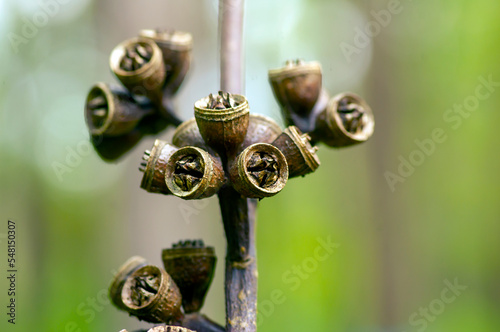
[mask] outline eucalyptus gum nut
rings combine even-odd
[[[165,269],[176,283],[179,288],[182,295],[182,305],[185,313],[199,312],[203,305],[205,297],[211,284],[217,259],[213,247],[186,247],[175,247],[162,250],[162,258]]]
[[[166,271],[153,265],[146,265],[133,272],[126,280],[121,293],[122,299],[127,311],[132,315],[137,317],[141,320],[153,323],[166,323],[179,320],[183,315],[181,311],[181,294],[176,284]]]
[[[183,81],[189,69],[191,60],[191,54],[193,43],[192,35],[186,32],[178,31],[167,31],[146,29],[139,32],[140,37],[151,39],[158,45],[162,52],[166,75],[164,86],[164,90],[167,95],[171,95],[176,93]]]
[[[141,188],[152,193],[159,193],[167,195],[171,193],[165,182],[165,172],[169,158],[178,148],[161,140],[156,140],[151,151],[146,150],[143,159],[140,170],[144,172],[144,174],[141,183]]]
[[[177,326],[156,326],[147,331],[148,332],[196,332],[189,329],[183,327]]]
[[[218,159],[211,155],[206,151],[197,147],[188,146],[179,149],[174,153],[169,158],[165,172],[165,183],[172,194],[184,199],[198,199],[210,197],[216,193],[225,183],[225,177],[222,165]]]
[[[330,99],[325,110],[319,114],[316,120],[316,128],[310,135],[314,141],[320,141],[331,147],[345,147],[364,142],[370,138],[374,131],[374,118],[372,110],[364,100],[356,94],[347,92],[339,94]],[[362,115],[357,124],[357,130],[354,132],[347,130],[344,115],[339,110],[344,103],[352,104],[361,111]]]
[[[239,148],[238,153],[245,149],[247,147],[253,144],[258,143],[270,143],[274,141],[282,132],[281,127],[272,119],[266,116],[259,114],[250,114],[249,124],[245,138]]]
[[[293,113],[303,117],[307,117],[313,109],[318,99],[322,89],[322,72],[321,65],[317,62],[305,62],[298,60],[296,61],[288,61],[284,67],[268,71],[268,75],[271,86],[275,96],[282,109],[285,114],[285,118],[289,119]]]
[[[162,98],[162,90],[166,76],[162,52],[156,43],[150,39],[140,37],[127,40],[118,45],[112,52],[110,58],[110,68],[120,81],[131,93],[146,96],[157,104],[161,104]],[[139,48],[145,49],[147,54],[146,58],[142,57],[140,52],[135,50]],[[126,62],[130,59],[131,62]],[[132,54],[136,56],[129,56]]]
[[[127,278],[135,271],[140,268],[148,264],[147,260],[139,256],[133,256],[126,261],[118,270],[113,279],[109,289],[109,296],[112,302],[115,306],[121,310],[127,310],[127,306],[123,303],[121,295],[123,287]]]
[[[175,146],[180,147],[191,146],[195,146],[200,148],[206,150],[213,155],[216,155],[215,151],[208,146],[203,139],[200,132],[195,118],[191,118],[178,126],[175,131],[173,135],[172,142]]]
[[[235,152],[240,144],[244,141],[249,124],[249,106],[247,100],[243,95],[229,95],[234,101],[234,106],[229,108],[219,109],[214,109],[209,107],[210,97],[206,97],[199,100],[195,103],[195,117],[200,133],[207,145],[216,151],[220,155],[229,155]]]
[[[290,126],[283,131],[283,132],[272,144],[278,148],[284,155],[287,161],[289,172],[289,178],[305,175],[315,171],[319,167],[320,163],[318,156],[316,155],[317,147],[313,147],[310,143],[310,136],[302,133],[296,126]]]
[[[239,192],[242,196],[250,198],[261,198],[274,196],[283,189],[288,179],[288,165],[285,157],[281,151],[276,147],[270,144],[264,143],[258,143],[250,146],[240,153],[234,162],[229,165],[229,175],[235,190]]]
[[[127,134],[134,130],[142,118],[155,112],[151,107],[142,107],[136,102],[128,91],[122,88],[108,85],[104,83],[97,83],[90,90],[87,97],[85,107],[85,116],[87,125],[91,135],[116,136]]]

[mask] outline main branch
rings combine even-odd
[[[255,218],[256,200],[244,198],[231,187],[225,187],[219,193],[220,205],[227,243],[225,286],[226,304],[226,332],[256,332],[257,301],[257,268],[255,242]],[[243,94],[243,34],[244,0],[220,0],[219,13],[220,48],[221,70],[221,90],[231,93]],[[227,160],[224,160],[225,165],[227,168]]]
[[[219,196],[221,211],[227,242],[225,286],[226,300],[226,331],[237,332],[256,332],[257,298],[257,268],[255,242],[255,218],[256,200],[244,198],[230,186],[219,191]]]
[[[220,0],[219,7],[219,29],[220,35],[221,85],[221,90],[231,93],[241,94],[243,91],[243,39],[244,1],[245,0]]]

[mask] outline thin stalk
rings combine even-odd
[[[257,296],[257,269],[255,239],[255,220],[256,200],[244,198],[231,187],[225,187],[218,194],[227,243],[225,286],[226,304],[226,332],[256,332]],[[220,47],[221,71],[221,90],[226,92],[243,94],[243,34],[244,0],[220,0],[219,13]],[[223,160],[226,168],[228,160]]]
[[[221,90],[231,93],[241,94],[243,91],[243,32],[244,10],[244,0],[220,0],[219,5],[219,21],[220,43]]]
[[[244,198],[231,187],[225,187],[219,193],[219,199],[221,211],[227,242],[225,286],[226,302],[226,332],[256,332],[257,296],[257,267],[255,241],[255,220],[256,200]]]

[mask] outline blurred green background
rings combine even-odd
[[[338,150],[322,147],[318,153],[323,165],[312,175],[290,181],[281,194],[261,201],[258,213],[259,303],[259,331],[465,331],[496,332],[500,330],[500,258],[500,227],[498,134],[500,91],[500,3],[494,0],[444,1],[253,0],[246,3],[246,93],[253,112],[268,115],[282,123],[280,112],[267,81],[267,70],[281,66],[289,57],[322,62],[325,87],[333,94],[351,90],[364,96],[375,112],[376,127],[373,139],[360,146]],[[87,148],[88,135],[82,114],[88,88],[97,81],[116,82],[108,68],[108,55],[114,46],[145,28],[165,27],[192,32],[195,44],[192,68],[175,102],[184,120],[193,116],[193,102],[218,88],[217,7],[216,0],[103,0],[0,0],[0,184],[0,287],[1,331],[116,331],[149,326],[115,309],[104,296],[114,271],[131,255],[140,255],[159,265],[161,250],[182,238],[201,238],[216,248],[219,258],[216,276],[203,311],[218,322],[224,322],[223,267],[225,244],[216,198],[193,203],[147,193],[139,188],[141,176],[137,169],[143,150],[151,146],[155,137],[149,137],[117,164],[106,164]],[[18,301],[16,325],[7,324],[6,236],[8,218],[17,221]],[[323,261],[313,258],[321,240],[339,244]],[[60,164],[69,166],[65,173],[55,171]],[[39,27],[30,32],[26,26],[35,22]],[[160,137],[169,140],[173,132],[169,131]]]

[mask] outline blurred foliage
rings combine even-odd
[[[394,1],[301,0],[247,1],[246,29],[247,93],[253,111],[281,119],[267,81],[267,71],[296,56],[323,63],[325,86],[332,94],[349,89],[361,93],[372,106],[377,120],[374,138],[362,146],[339,150],[320,149],[321,167],[312,175],[290,181],[280,195],[262,201],[258,212],[259,292],[259,331],[418,331],[422,326],[411,323],[411,316],[439,299],[447,281],[457,280],[468,288],[427,325],[425,331],[498,331],[500,327],[499,244],[500,223],[497,122],[500,91],[496,89],[469,112],[452,122],[445,115],[474,95],[482,77],[500,83],[500,29],[498,0],[400,1],[400,8],[359,51],[346,58],[340,44],[354,45],[359,33]],[[76,0],[52,9],[46,23],[15,52],[11,42],[12,32],[22,36],[24,26],[43,10],[39,2],[0,0],[0,78],[0,200],[0,252],[4,253],[7,218],[18,222],[18,320],[13,331],[115,331],[142,326],[113,308],[103,295],[116,268],[131,255],[139,254],[159,265],[160,249],[181,238],[202,236],[217,249],[220,264],[204,312],[223,322],[223,235],[215,198],[188,217],[185,208],[194,206],[171,197],[158,197],[139,190],[140,174],[136,171],[142,148],[152,145],[149,139],[118,164],[104,164],[86,144],[88,137],[83,119],[83,104],[89,86],[98,81],[114,82],[107,68],[107,57],[113,46],[142,28],[165,26],[192,31],[195,38],[194,67],[177,101],[184,119],[192,116],[192,102],[217,88],[216,1],[117,1]],[[384,174],[397,173],[401,161],[420,149],[415,141],[428,140],[437,127],[447,136],[404,181],[396,183],[392,192]],[[321,241],[330,240],[340,245],[322,261],[315,256]],[[0,282],[2,305],[7,302],[5,277]],[[56,163],[69,165],[69,171],[58,173]],[[4,314],[0,324],[2,330],[8,325]]]

